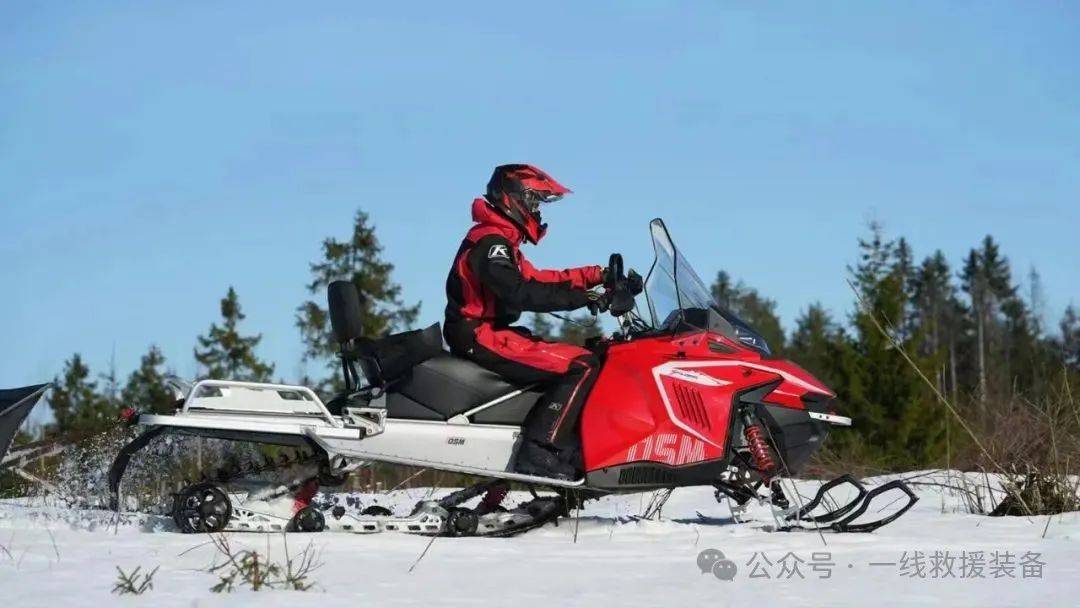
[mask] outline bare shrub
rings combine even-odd
[[[211,535],[211,541],[223,559],[221,563],[212,565],[206,570],[217,576],[219,580],[211,589],[215,593],[230,592],[242,588],[248,588],[254,591],[278,589],[305,591],[314,587],[316,583],[310,577],[311,573],[323,565],[317,559],[317,554],[311,543],[297,556],[291,556],[288,548],[287,537],[283,536],[284,541],[285,559],[284,564],[271,561],[268,554],[261,554],[252,550],[233,551],[226,534]]]

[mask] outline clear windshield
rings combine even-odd
[[[645,284],[645,290],[653,328],[659,328],[667,325],[674,313],[687,308],[708,309],[715,305],[710,292],[703,282],[675,246],[663,221],[657,217],[650,224],[650,230],[653,242],[655,260]]]
[[[649,223],[656,258],[645,282],[645,293],[652,329],[672,328],[689,317],[702,315],[686,315],[680,314],[687,310],[714,311],[732,326],[734,338],[769,355],[769,348],[762,337],[746,323],[729,311],[722,309],[715,301],[710,290],[675,245],[663,221],[658,218]]]

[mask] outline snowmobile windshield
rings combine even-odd
[[[645,281],[645,294],[652,327],[659,330],[675,330],[681,325],[690,325],[719,331],[767,355],[772,353],[764,338],[748,324],[729,311],[718,305],[712,295],[711,291],[675,245],[662,219],[657,218],[650,222],[650,229],[655,255],[654,262]],[[713,324],[708,321],[711,314],[717,316],[726,323]]]

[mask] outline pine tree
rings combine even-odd
[[[118,407],[120,403],[121,391],[120,383],[116,367],[115,352],[115,347],[110,356],[108,371],[98,375],[100,380],[103,384],[101,392],[102,396],[110,406]]]
[[[796,319],[796,328],[792,335],[788,351],[792,359],[830,387],[835,383],[835,368],[838,347],[837,343],[843,339],[837,326],[826,309],[819,303],[813,303]]]
[[[952,394],[955,402],[959,393],[958,350],[964,343],[966,311],[957,294],[957,290],[952,281],[952,271],[944,254],[939,250],[926,258],[914,272],[909,288],[912,322],[912,332],[918,332],[922,337],[919,354],[923,356],[937,356],[943,363],[933,376],[943,394]]]
[[[880,225],[872,223],[870,239],[860,239],[860,262],[850,270],[861,302],[852,318],[854,333],[849,348],[839,354],[841,383],[838,394],[857,420],[856,433],[864,449],[894,465],[910,466],[932,462],[943,450],[944,422],[934,400],[916,371],[910,366],[897,347],[914,354],[915,360],[922,370],[931,374],[937,363],[917,356],[920,335],[909,336],[900,328],[910,296],[904,291],[905,276],[910,267],[898,243],[887,239]]]
[[[140,366],[129,376],[128,380],[121,393],[123,404],[127,407],[132,407],[140,411],[162,414],[171,413],[175,406],[175,399],[173,393],[166,383],[166,377],[162,370],[166,360],[157,345],[151,345],[146,354],[141,357]]]
[[[62,378],[54,379],[49,401],[55,420],[53,427],[48,434],[71,437],[88,435],[105,430],[114,424],[118,412],[97,392],[97,384],[90,379],[90,370],[77,352],[65,364]]]
[[[860,251],[858,264],[854,267],[848,267],[848,271],[851,275],[857,289],[862,297],[870,296],[874,293],[893,268],[893,258],[896,246],[894,242],[886,240],[883,227],[878,221],[871,221],[869,225],[870,240],[858,239],[858,244]]]
[[[205,370],[205,376],[210,378],[262,382],[268,381],[275,367],[262,361],[255,355],[255,349],[261,340],[261,334],[245,337],[238,332],[238,324],[246,317],[243,313],[235,290],[230,286],[225,297],[220,303],[220,309],[223,321],[223,325],[211,324],[207,336],[199,336],[197,340],[202,350],[196,348],[194,352],[195,359]]]
[[[419,313],[420,303],[406,307],[401,300],[401,287],[391,280],[393,265],[381,259],[382,248],[366,213],[357,211],[351,236],[343,242],[330,237],[323,241],[323,259],[310,265],[312,279],[307,286],[309,293],[318,296],[320,302],[325,300],[327,286],[334,280],[349,280],[356,285],[361,296],[361,325],[365,336],[373,338],[380,337],[390,332],[411,327]],[[298,306],[296,321],[305,345],[305,360],[326,360],[329,368],[336,371],[338,366],[332,357],[336,352],[329,325],[328,310],[315,301],[309,300]],[[334,388],[340,380],[334,373],[328,382]]]
[[[1016,297],[1016,287],[1012,285],[1008,259],[1001,255],[999,247],[991,236],[987,234],[979,248],[970,250],[961,273],[962,288],[971,298],[971,309],[976,335],[977,396],[981,414],[985,414],[991,390],[990,379],[993,374],[1005,383],[1005,391],[1011,384],[1011,375],[1007,359],[1009,348],[1004,324],[1000,317],[1003,305]],[[1001,369],[990,371],[994,358],[999,358]],[[1014,304],[1011,311],[1015,321],[1019,320],[1020,312]]]
[[[733,282],[731,276],[725,270],[719,270],[714,282],[711,287],[711,291],[714,299],[720,307],[726,310],[734,311],[739,305],[740,293],[739,287]]]
[[[561,323],[558,341],[584,346],[588,339],[602,335],[602,327],[599,319],[586,313],[583,313],[578,315],[567,317]]]
[[[531,319],[531,330],[534,336],[547,340],[554,339],[554,325],[551,321],[549,315],[542,313],[533,313]]]
[[[1072,303],[1066,309],[1060,322],[1061,340],[1061,357],[1065,364],[1080,372],[1080,313]]]
[[[900,284],[899,288],[902,294],[911,294],[912,283],[916,276],[911,246],[903,236],[896,240],[894,271]],[[902,302],[900,318],[895,321],[901,338],[906,339],[910,337],[915,330],[915,320],[906,297]]]
[[[726,271],[720,270],[711,288],[713,298],[720,307],[734,314],[755,329],[766,341],[775,354],[782,352],[785,345],[785,337],[780,320],[776,313],[776,302],[760,295],[758,291],[742,282],[734,283]]]

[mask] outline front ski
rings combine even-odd
[[[771,504],[782,523],[771,529],[779,531],[815,530],[842,533],[865,533],[872,532],[895,521],[907,512],[919,499],[902,480],[894,480],[869,490],[850,474],[845,474],[821,485],[815,494],[809,501],[792,506],[775,479],[770,486],[770,495],[764,496],[757,492],[762,484],[734,483],[727,481],[719,481],[715,484],[717,501],[724,497],[731,501],[730,506],[735,521],[744,522],[751,500]],[[860,522],[876,499],[891,491],[899,491],[905,501],[899,509],[883,518]],[[837,505],[830,492],[845,486],[855,491],[853,497]],[[825,512],[818,512],[823,505],[829,508]]]
[[[811,500],[784,518],[788,525],[780,526],[778,531],[790,531],[804,529],[823,529],[841,533],[869,533],[893,522],[906,513],[919,499],[902,480],[894,480],[869,490],[849,474],[845,474],[822,485]],[[906,500],[898,510],[884,517],[868,521],[858,521],[869,509],[876,499],[886,493],[898,489]],[[824,513],[812,514],[822,504],[833,489],[845,485],[855,488],[856,497]]]

